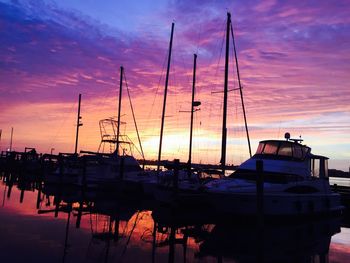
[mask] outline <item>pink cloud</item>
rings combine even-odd
[[[350,8],[343,0],[335,5],[322,0],[316,6],[306,3],[266,1],[223,2],[211,1],[173,1],[163,13],[155,16],[157,26],[150,26],[148,21],[138,27],[137,32],[123,32],[78,12],[61,9],[54,5],[18,6],[4,3],[0,5],[3,15],[0,19],[5,30],[1,31],[0,74],[1,104],[7,104],[8,118],[0,118],[2,127],[10,124],[9,115],[18,114],[18,107],[26,112],[26,116],[35,123],[36,114],[32,109],[51,103],[55,105],[62,104],[63,109],[56,108],[57,112],[52,112],[50,121],[62,118],[60,114],[65,112],[65,105],[74,105],[78,93],[83,93],[85,112],[89,125],[83,126],[92,130],[82,135],[88,147],[94,148],[99,139],[97,123],[100,118],[116,115],[116,91],[119,84],[119,66],[124,65],[128,82],[135,104],[136,115],[140,121],[140,129],[144,135],[157,137],[159,132],[166,57],[170,32],[170,24],[174,17],[176,22],[167,111],[167,128],[165,136],[188,131],[189,116],[179,114],[179,110],[189,109],[193,53],[198,52],[197,85],[197,98],[202,101],[201,111],[197,115],[197,128],[201,131],[207,131],[210,136],[220,138],[222,106],[222,94],[211,92],[223,90],[223,46],[226,13],[227,9],[231,11],[236,40],[249,125],[251,125],[253,139],[262,139],[275,134],[280,123],[285,129],[304,130],[310,135],[314,127],[322,135],[340,133],[344,135],[350,132],[347,125],[338,125],[337,121],[348,122],[350,94],[348,87],[350,67],[350,50],[349,41],[350,23],[347,12]],[[242,125],[241,105],[236,92],[231,92],[229,101],[230,123],[230,134],[238,137],[235,124]],[[238,87],[232,63],[230,70],[230,87]],[[64,129],[68,137],[73,135],[68,126]],[[22,127],[29,124],[18,119],[17,124],[22,123]],[[130,112],[125,108],[126,115],[130,118]],[[204,151],[202,147],[197,147],[198,152]]]

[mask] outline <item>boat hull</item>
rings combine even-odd
[[[332,194],[285,194],[281,195],[274,193],[273,194],[267,193],[263,195],[262,200],[258,200],[256,193],[208,193],[208,199],[210,204],[218,212],[226,214],[235,215],[255,216],[261,214],[268,216],[308,216],[324,214],[328,214],[341,213],[343,208],[338,194],[330,193]],[[260,201],[260,208],[258,204]]]

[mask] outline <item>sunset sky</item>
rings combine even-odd
[[[194,0],[103,1],[89,0],[35,0],[30,1],[18,0],[8,1],[0,0],[0,127],[2,131],[0,150],[9,148],[11,127],[14,127],[13,148],[21,152],[26,147],[35,147],[41,152],[49,152],[52,147],[55,153],[74,151],[78,93],[82,94],[82,126],[80,132],[79,149],[96,151],[100,142],[98,120],[118,115],[119,66],[123,65],[145,153],[147,159],[157,159],[167,55],[170,35],[171,23],[175,22],[175,27],[163,145],[163,159],[179,158],[187,162],[189,138],[190,106],[192,78],[193,54],[198,53],[196,99],[202,102],[200,110],[195,113],[193,155],[194,162],[219,163],[220,157],[224,72],[224,37],[227,12],[231,11],[248,122],[254,152],[260,139],[282,139],[288,130],[294,138],[301,136],[314,153],[330,157],[330,167],[348,171],[350,163],[350,6],[349,0],[327,1],[312,1],[238,0],[234,1]],[[239,164],[249,156],[244,129],[242,109],[238,90],[229,93],[228,114],[228,137],[227,164]],[[124,88],[122,114],[126,132],[136,144],[137,140],[126,90]],[[230,90],[238,87],[231,47],[230,64]]]

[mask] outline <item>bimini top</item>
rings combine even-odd
[[[303,145],[295,141],[283,140],[263,140],[265,141],[260,141],[256,152],[253,158],[272,159],[289,159],[303,161],[307,156],[311,154],[311,148],[305,145]]]

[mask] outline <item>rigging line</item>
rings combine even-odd
[[[221,31],[223,32],[222,37],[220,50],[219,57],[216,68],[215,75],[214,74],[215,79],[217,78],[218,74],[219,67],[223,51],[223,47],[225,42],[226,32],[226,23],[227,22],[223,21],[222,26],[223,30]],[[212,100],[210,104],[209,123],[213,123],[211,122],[212,112]],[[219,126],[215,125],[214,130],[219,130]],[[211,92],[213,92],[213,86],[211,89]],[[220,107],[222,107],[222,103],[221,102]],[[215,106],[218,103],[214,103]],[[210,130],[212,126],[211,124],[210,128]]]
[[[127,81],[125,71],[124,72],[124,78],[127,90],[127,92],[131,109],[134,123],[137,134],[138,139],[142,156],[143,159],[145,159],[143,150],[141,140],[140,138],[137,124],[134,112],[133,104],[132,103],[131,98]]]
[[[181,50],[177,45],[177,50],[178,50],[177,54],[179,54],[179,56],[181,59],[182,65],[184,69],[189,68],[186,65],[184,57],[184,53],[186,53],[186,51],[185,50]],[[174,34],[175,34],[174,41],[174,48],[176,44],[176,39],[181,39],[181,37],[177,31],[175,31]],[[190,79],[189,75],[187,74],[186,73],[184,77],[187,79],[187,84],[189,84],[191,80]],[[174,66],[176,65],[174,62]]]
[[[121,256],[119,257],[123,258],[127,249],[129,243],[132,235],[135,229],[138,222],[137,222],[140,212],[141,211],[138,211],[136,217],[132,228],[130,232],[130,235],[128,236],[128,240],[127,240],[125,245]]]
[[[236,49],[234,36],[232,22],[231,23],[231,31],[232,39],[234,50],[236,66],[238,81],[239,86],[240,90],[240,94],[242,106],[244,118],[246,132],[248,144],[249,151],[250,157],[252,156],[251,147],[250,141],[248,128],[246,115],[244,103],[243,96],[242,87],[240,79],[240,75],[239,70],[238,61]]]
[[[219,56],[218,62],[216,67],[215,76],[216,78],[218,74],[219,65],[221,60],[221,59],[223,51],[223,48],[225,40],[225,30],[222,32],[224,32],[222,38],[220,51]]]
[[[221,44],[222,45],[218,44],[218,50],[220,47],[219,57],[216,68],[214,76],[217,77],[219,65],[221,60],[222,53],[225,37],[225,30],[223,30],[222,41],[221,39]],[[226,23],[225,22],[224,20],[221,25],[221,28],[224,28]],[[211,65],[214,61],[214,57],[213,56],[209,63]],[[213,89],[214,88],[211,88],[211,92]]]
[[[202,29],[202,25],[200,25],[199,28],[197,38],[197,49],[195,53],[198,54],[199,52],[199,46],[201,39]]]
[[[56,137],[58,137],[58,135],[61,131],[62,128],[65,124],[67,120],[67,118],[63,118],[63,120],[60,125],[58,129],[55,134],[55,135],[52,136],[50,140],[51,143],[48,149],[47,148],[47,152],[49,152],[53,145],[51,144],[56,141]],[[73,108],[76,104],[75,100],[74,102],[72,102],[71,106],[68,112],[68,113],[72,113],[73,109]],[[60,114],[62,115],[62,116],[66,114],[64,113]]]
[[[156,98],[158,93],[158,91],[160,87],[160,83],[161,83],[164,72],[166,62],[167,60],[168,52],[167,50],[167,55],[165,57],[163,62],[161,74],[159,78],[157,88],[154,96],[153,101],[151,105],[151,109],[148,115],[147,119],[147,123],[151,123],[149,121],[151,114],[152,114],[155,103]]]
[[[116,78],[112,76],[111,78],[111,82],[108,81],[108,88],[104,89],[105,90],[101,92],[102,97],[101,101],[99,101],[98,105],[106,105],[106,103],[109,97],[111,97],[107,94],[110,94],[112,90],[113,93],[114,91],[115,83],[113,82],[117,79]],[[86,136],[81,138],[81,142],[80,143],[82,146],[89,142],[89,138],[91,138],[91,136]],[[94,113],[97,114],[99,114],[104,110],[103,107],[95,107]],[[85,126],[88,126],[89,124],[93,124],[95,123],[95,119],[94,121],[87,119],[84,120]],[[95,132],[98,130],[96,127]],[[96,80],[97,80],[97,78],[93,78]],[[110,87],[111,91],[109,90]],[[79,147],[82,148],[84,147]]]
[[[145,130],[147,131],[151,123],[150,119],[155,105],[155,103],[158,93],[162,79],[162,78],[164,74],[165,67],[169,51],[167,51],[163,61],[162,69],[161,73],[159,77],[157,88],[153,98],[153,102],[152,103],[151,108],[148,115],[146,120],[147,120],[146,126]],[[150,136],[151,138],[154,137],[155,129],[156,129],[155,125],[152,125],[151,134]],[[155,117],[154,119],[156,120],[157,118]],[[153,121],[152,122],[153,124]]]
[[[179,94],[178,87],[178,82],[176,74],[177,74],[176,69],[175,62],[174,65],[171,70],[173,71],[170,74],[173,80],[173,84],[172,86],[174,89],[173,95],[175,98],[175,115],[176,117],[175,130],[179,130],[179,126],[180,114],[178,114],[176,109],[177,109],[179,104],[178,97],[178,92]],[[180,145],[179,143],[176,151],[177,151],[178,154],[180,151]],[[172,154],[172,158],[175,158],[175,151],[173,151]],[[171,86],[170,82],[169,81],[169,86]],[[180,107],[181,109],[181,105],[180,103]],[[171,78],[170,79],[171,81]]]
[[[232,122],[237,124],[237,130],[235,127],[231,127],[231,129],[233,132],[234,136],[237,136],[236,131],[239,131],[239,127],[238,116],[239,115],[238,110],[237,96],[237,92],[235,92],[239,90],[239,86],[238,88],[236,87],[237,83],[236,84],[235,78],[233,78],[232,82],[233,86],[233,88],[228,90],[229,91],[233,91],[233,96],[230,96],[229,99],[232,104],[233,102],[234,107],[233,114],[232,114],[234,121],[235,122]],[[231,57],[232,61],[235,61],[234,52],[234,47],[231,47]],[[233,77],[235,74],[235,67],[232,67],[232,73]]]

